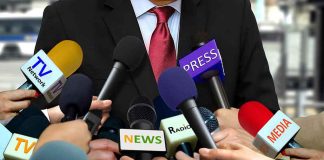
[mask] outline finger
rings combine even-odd
[[[4,113],[4,115],[0,115],[0,120],[6,120],[14,117],[17,116],[17,113]]]
[[[290,156],[301,158],[306,159],[311,158],[314,153],[312,150],[302,148],[298,148],[292,149],[294,148],[289,148],[285,150],[285,155]]]
[[[24,101],[9,102],[8,103],[9,108],[8,108],[10,112],[17,112],[28,107],[29,105],[30,107],[31,101],[29,100],[22,100]]]
[[[217,132],[212,135],[214,142],[216,142],[216,143],[221,141],[225,139],[227,136],[228,138],[229,133],[226,129],[224,130],[220,130],[222,131]]]
[[[93,100],[97,100],[99,98],[97,96],[93,96],[92,99]]]
[[[200,153],[201,158],[208,159],[215,159],[230,160],[235,159],[234,155],[233,150],[217,149],[211,149],[203,148],[199,150],[199,155]]]
[[[101,124],[104,124],[109,117],[109,113],[104,113],[103,111],[102,115]],[[101,128],[101,127],[102,126],[98,127]]]
[[[182,151],[178,151],[176,154],[176,159],[179,160],[195,160],[193,158],[187,155],[183,152]]]
[[[91,150],[88,154],[88,156],[89,160],[115,160],[116,158],[113,152],[108,151],[104,150]]]
[[[98,109],[99,110],[110,110],[110,105],[111,107],[112,101],[110,100],[102,100],[104,101],[97,100],[93,100],[90,107],[90,110]]]
[[[135,160],[127,156],[124,156],[119,159],[121,160]]]
[[[111,151],[115,153],[118,153],[119,155],[119,151],[118,144],[113,141],[112,141],[108,139],[97,139],[92,141],[91,141],[89,145],[91,149],[98,150],[106,150]]]
[[[221,149],[234,150],[238,150],[244,147],[241,146],[243,145],[241,145],[237,143],[221,143],[217,146]]]
[[[16,101],[17,100],[21,100],[26,99],[35,98],[37,97],[36,92],[35,90],[14,90],[12,91],[8,91],[2,92],[4,93],[3,96],[5,99]]]

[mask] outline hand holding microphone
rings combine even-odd
[[[36,151],[47,142],[56,141],[63,141],[68,142],[77,146],[81,148],[84,152],[88,152],[89,150],[89,143],[91,139],[91,135],[85,122],[81,120],[73,120],[75,121],[71,121],[57,124],[53,124],[46,128],[39,138],[34,150],[34,152]]]
[[[0,120],[3,120],[11,118],[17,115],[17,111],[18,112],[23,109],[27,108],[30,104],[31,103],[30,99],[35,98],[39,97],[38,96],[37,92],[34,90],[13,90],[11,91],[6,91],[0,92]]]

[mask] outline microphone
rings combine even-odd
[[[122,84],[129,71],[132,71],[139,67],[145,55],[147,54],[146,49],[142,41],[137,38],[133,36],[126,36],[119,42],[114,50],[113,57],[114,62],[113,67],[105,83],[98,96],[98,100],[111,99],[113,95]],[[97,128],[100,124],[102,114],[100,110],[92,110],[87,113],[84,119],[88,124],[91,133],[94,133]]]
[[[47,118],[42,112],[41,110],[35,107],[29,107],[25,109],[24,109],[7,124],[6,127],[10,132],[24,135],[35,138],[39,138],[39,137],[44,130],[50,125],[50,123]]]
[[[197,138],[195,134],[191,128],[189,124],[183,115],[182,113],[181,115],[179,115],[161,120],[160,129],[164,131],[167,146],[167,150],[166,157],[170,158],[170,157],[174,156],[177,151],[182,151],[188,155],[188,156],[193,157],[193,148],[195,148],[197,143]]]
[[[287,116],[282,112],[278,110],[275,115],[262,104],[255,101],[251,101],[246,103],[241,106],[238,114],[238,118],[241,126],[248,132],[255,137],[253,144],[261,151],[266,155],[273,158],[276,157],[279,152],[285,148],[302,148],[302,146],[292,139],[297,133],[299,131],[300,127]]]
[[[132,102],[130,107],[128,110],[127,115],[127,119],[129,123],[130,129],[134,129],[147,130],[144,132],[148,132],[148,130],[154,130],[154,125],[157,118],[155,109],[152,105],[151,101],[147,98],[143,96],[142,96],[135,98]],[[142,152],[137,153],[135,157],[136,160],[150,160],[154,157],[153,156],[151,152],[144,152],[153,149],[151,148],[147,148],[149,149]],[[161,134],[161,131],[154,131],[156,132],[160,132]],[[163,131],[162,134],[163,136]]]
[[[5,159],[15,159],[28,160],[31,156],[38,140],[38,139],[15,133],[14,133],[11,138],[4,152],[3,153]]]
[[[183,114],[195,133],[198,138],[204,145],[204,147],[212,149],[217,148],[199,112],[195,99],[197,96],[197,90],[194,82],[188,74],[182,69],[178,67],[167,69],[167,70],[161,74],[158,83],[158,87],[160,95],[167,105],[173,110],[180,109]]]
[[[219,125],[218,121],[215,116],[213,112],[212,112],[208,109],[204,107],[199,107],[198,109],[202,117],[207,128],[211,134],[212,134],[219,131],[220,129],[219,130]]]
[[[109,139],[119,144],[120,142],[120,135],[119,131],[121,128],[125,128],[125,126],[121,119],[118,118],[112,115],[111,114],[107,120],[100,129],[98,133],[95,137],[94,139],[98,139],[105,138]]]
[[[3,153],[4,153],[8,143],[9,143],[10,140],[12,136],[12,133],[5,127],[1,124],[0,125],[0,133],[1,137],[0,146],[0,160],[3,160],[4,158]]]
[[[31,160],[77,160],[87,160],[87,155],[78,147],[72,144],[62,141],[52,141],[54,142],[49,142],[45,144],[37,151],[34,153],[30,159]]]
[[[65,82],[67,78],[79,68],[82,62],[83,57],[83,53],[81,48],[76,42],[69,40],[64,40],[56,45],[47,55],[42,49],[37,53],[22,66],[21,70],[27,79],[28,80],[17,89],[35,89],[39,91],[45,98],[48,103],[55,99],[60,93]]]
[[[202,83],[208,81],[213,94],[217,103],[219,107],[226,108],[231,108],[224,88],[222,82],[224,80],[225,74],[222,61],[221,55],[217,46],[215,40],[210,40],[212,41],[207,42],[208,38],[206,33],[201,33],[196,35],[197,45],[193,48],[198,48],[191,53],[185,57],[179,60],[180,67],[187,71],[189,75],[193,78],[196,83]]]
[[[79,116],[84,116],[89,110],[92,100],[93,91],[92,90],[92,81],[86,76],[82,74],[73,74],[67,81],[63,88],[59,101],[59,105],[61,110],[64,114],[64,118],[62,118],[62,122],[74,120]]]

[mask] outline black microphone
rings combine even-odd
[[[204,147],[209,148],[217,148],[202,118],[197,106],[195,99],[197,96],[197,90],[194,82],[188,74],[182,69],[178,67],[174,67],[167,70],[160,75],[158,82],[158,88],[161,96],[167,105],[173,110],[180,109],[183,114],[198,138],[204,145]]]
[[[94,138],[97,139],[106,138],[111,140],[117,143],[121,142],[120,141],[120,136],[119,130],[123,128],[125,128],[125,126],[122,120],[118,118],[113,115],[110,115],[108,119],[107,118],[107,122],[103,124],[98,133]]]
[[[60,94],[59,104],[61,111],[65,114],[64,118],[62,118],[62,122],[74,120],[79,116],[84,116],[89,110],[92,100],[92,81],[86,76],[82,74],[73,74],[67,81],[63,88],[61,95]]]
[[[50,125],[50,123],[47,118],[40,109],[39,109],[35,107],[29,107],[25,109],[24,109],[7,124],[6,127],[10,132],[24,135],[35,138],[39,138],[39,137],[44,130]]]
[[[132,71],[139,67],[146,53],[147,55],[146,49],[142,41],[137,38],[133,36],[128,36],[121,39],[114,50],[113,57],[114,62],[113,67],[105,83],[98,96],[98,100],[111,99],[113,95],[122,84],[129,71]],[[102,110],[92,110],[87,113],[84,119],[88,124],[90,132],[93,134],[99,125],[102,117]]]
[[[156,112],[151,102],[148,98],[141,96],[136,98],[135,98],[131,104],[131,106],[128,111],[127,114],[127,119],[129,123],[131,129],[135,129],[152,130],[154,129],[154,125],[157,118]],[[138,160],[151,160],[153,157],[152,153],[148,152],[140,152],[136,154],[135,159]]]
[[[193,38],[194,43],[194,47],[192,48],[193,52],[180,60],[179,61],[180,66],[186,70],[191,76],[195,81],[196,83],[200,83],[208,81],[211,90],[213,94],[214,99],[218,106],[222,108],[231,108],[223,85],[222,79],[223,80],[225,76],[222,59],[216,44],[216,41],[212,40],[206,32],[201,32],[196,34]],[[199,69],[195,70],[190,67],[191,64],[189,64],[186,62],[196,61],[198,57],[199,65],[200,63]]]

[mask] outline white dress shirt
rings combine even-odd
[[[154,4],[149,0],[131,0],[132,5],[136,16],[146,48],[148,53],[149,53],[149,49],[151,37],[156,27],[157,21],[157,19],[154,13],[147,12],[153,8],[157,6]],[[173,39],[176,52],[176,55],[178,55],[178,48],[179,34],[180,24],[181,4],[181,0],[177,0],[165,6],[170,6],[176,10],[168,20],[168,26],[171,33],[171,35]]]

